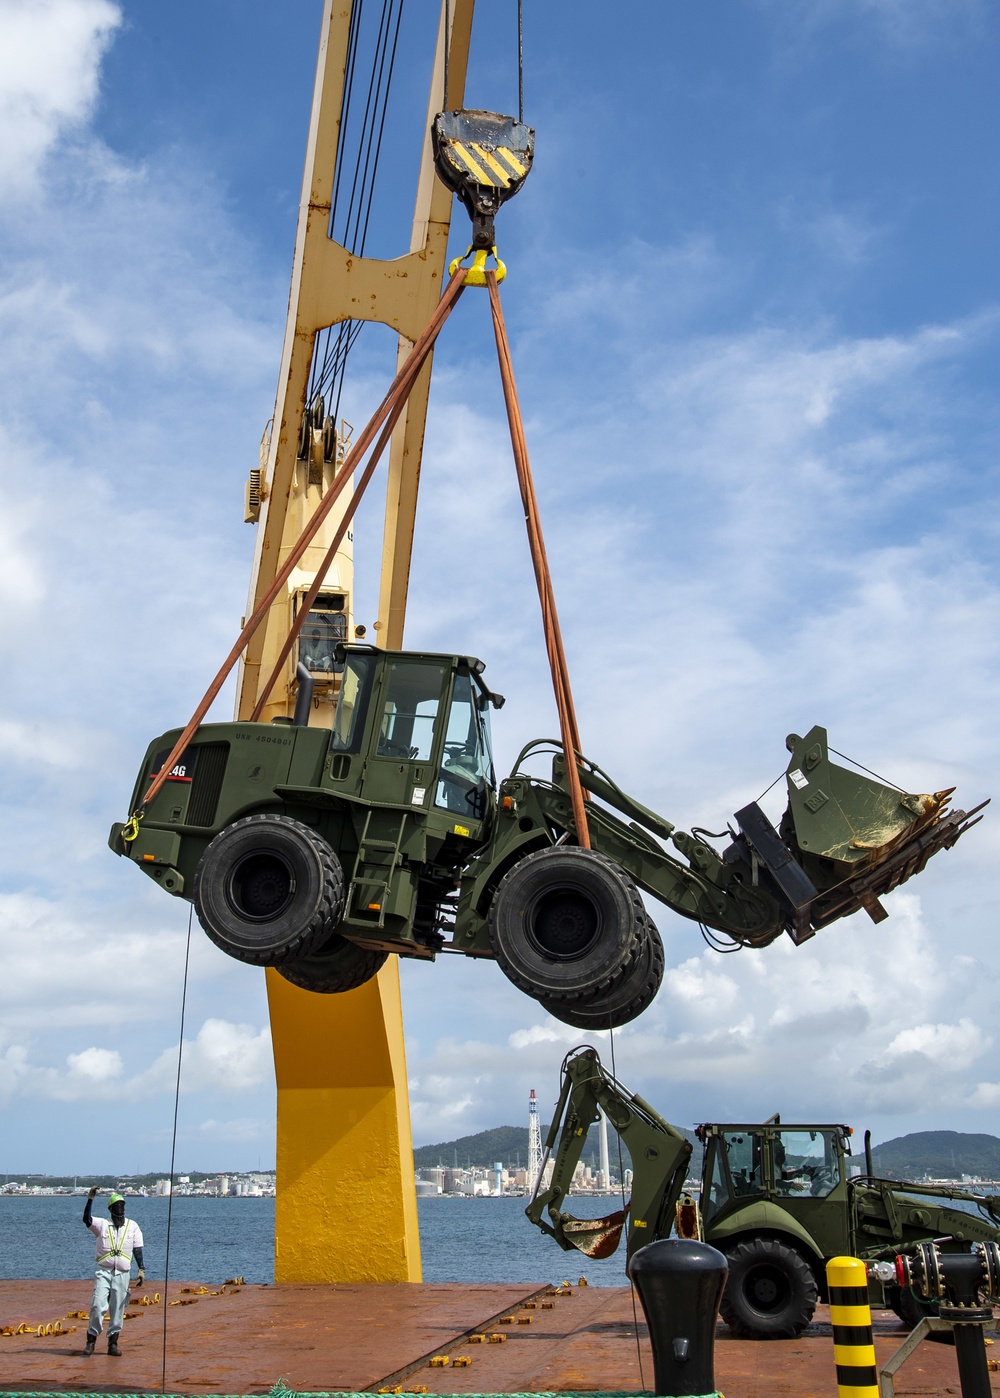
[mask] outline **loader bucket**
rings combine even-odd
[[[948,809],[954,787],[931,794],[909,794],[870,775],[837,765],[830,761],[826,729],[816,726],[803,738],[793,734],[785,741],[792,756],[787,770],[788,806],[780,827],[780,836],[814,886],[815,896],[808,905],[808,923],[811,931],[863,907],[876,923],[888,916],[878,899],[923,869],[933,854],[954,844],[972,824],[985,803],[968,812]],[[804,906],[800,908],[799,937],[807,935]]]

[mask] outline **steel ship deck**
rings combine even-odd
[[[90,1281],[1,1281],[0,1292],[0,1393],[159,1393],[184,1395],[267,1394],[278,1384],[296,1393],[425,1392],[432,1394],[635,1393],[652,1390],[652,1358],[640,1310],[638,1353],[629,1288],[470,1284],[199,1287],[198,1282],[170,1282],[168,1304],[130,1305],[119,1360],[106,1355],[104,1337],[92,1358],[82,1355],[87,1320],[70,1316],[89,1306]],[[820,1306],[813,1325],[796,1341],[766,1342],[738,1341],[720,1324],[716,1348],[717,1386],[729,1398],[837,1398],[828,1309]],[[959,1393],[954,1348],[940,1343],[924,1343],[897,1376],[896,1391],[902,1398]],[[883,1364],[905,1338],[905,1330],[891,1311],[873,1313],[877,1359]],[[142,1295],[164,1294],[162,1285],[150,1280]],[[162,1374],[164,1316],[167,1330],[166,1367]],[[994,1392],[1000,1392],[1000,1372],[990,1374]],[[448,1355],[448,1366],[431,1365],[432,1358]]]

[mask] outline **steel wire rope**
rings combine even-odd
[[[350,120],[354,75],[357,59],[358,39],[365,0],[357,0],[351,7],[344,85],[334,164],[333,188],[331,194],[331,210],[328,225],[328,235],[334,237],[334,222],[339,199],[339,190],[344,164],[343,153],[346,135]],[[315,351],[310,373],[310,389],[307,395],[307,404],[313,401],[315,395],[313,386],[317,378],[321,383],[325,379],[332,336],[327,327],[322,361],[317,372]],[[338,331],[343,330],[343,322],[338,327]]]
[[[399,0],[388,71],[376,145],[369,194],[364,222],[357,251],[362,256],[366,248],[368,232],[387,113],[389,95],[396,58],[403,0]],[[341,368],[337,382],[337,392],[332,416],[335,423],[339,416],[341,399],[344,385],[347,357],[357,340],[366,322],[359,321],[353,324],[348,321],[347,342],[342,354]]]
[[[176,1080],[171,1147],[167,1220],[165,1246],[161,1370],[161,1394],[166,1392],[165,1380],[167,1347],[167,1317],[169,1302],[168,1294],[170,1271],[170,1252],[174,1179],[176,1158],[176,1148],[183,1053],[183,1048],[193,915],[193,903],[189,908],[182,988]]]
[[[523,86],[523,0],[517,0],[517,28],[518,50],[518,122],[523,125],[524,115]]]
[[[645,1383],[634,1284],[628,1270],[628,1261],[626,1261],[626,1273],[629,1279],[636,1347],[641,1389],[645,1391]],[[621,1133],[616,1129],[619,1163],[619,1179],[623,1210],[627,1208],[625,1188],[622,1144]],[[613,1080],[617,1083],[614,1029],[609,1028]],[[626,1250],[629,1244],[626,1236]]]
[[[363,257],[367,241],[398,46],[403,0],[383,0],[354,166],[341,241],[350,252]],[[319,396],[333,397],[332,419],[336,422],[340,410],[347,359],[366,322],[346,320],[324,330],[322,356],[315,356],[306,403],[313,404]],[[335,237],[342,182],[348,162],[345,158],[354,77],[357,68],[363,0],[352,9],[352,25],[357,17],[350,63],[349,87],[346,92],[338,146],[337,163],[330,219],[330,237]]]

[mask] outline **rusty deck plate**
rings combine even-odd
[[[167,1319],[166,1393],[183,1394],[265,1394],[280,1380],[296,1392],[363,1392],[385,1387],[445,1394],[637,1392],[652,1387],[652,1360],[640,1311],[641,1376],[629,1288],[558,1288],[556,1296],[540,1285],[414,1285],[254,1286],[197,1294],[197,1283],[171,1282],[168,1300],[189,1304],[130,1306],[119,1360],[106,1356],[104,1341],[91,1359],[82,1355],[87,1322],[67,1315],[89,1305],[90,1283],[45,1281],[0,1282],[0,1327],[60,1322],[75,1333],[0,1335],[0,1391],[155,1392],[160,1390],[164,1314]],[[737,1341],[720,1325],[716,1349],[717,1384],[728,1398],[837,1398],[828,1310],[821,1306],[815,1324],[796,1341],[768,1343]],[[898,1375],[896,1392],[909,1398],[960,1393],[953,1347],[926,1342]],[[890,1312],[874,1313],[876,1356],[884,1363],[904,1339],[905,1330]],[[505,1335],[503,1342],[473,1342],[476,1333]],[[430,1366],[434,1355],[448,1355],[448,1366]],[[150,1280],[143,1291],[150,1296],[164,1287]],[[1000,1373],[991,1374],[995,1393],[1000,1391]],[[472,1359],[468,1366],[455,1367],[458,1356]]]

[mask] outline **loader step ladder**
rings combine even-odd
[[[368,834],[374,811],[369,810],[365,819],[350,884],[351,892],[348,904],[349,911],[345,921],[383,928],[393,872],[401,862],[401,848],[408,812],[401,812],[395,840],[377,838]],[[377,921],[364,915],[378,911]]]

